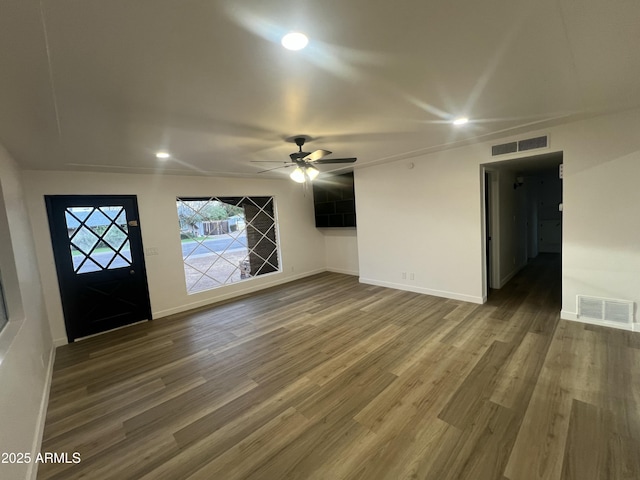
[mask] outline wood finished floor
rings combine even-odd
[[[305,479],[347,479],[599,480],[640,479],[640,335],[559,320],[559,265],[555,256],[542,256],[482,306],[360,284],[356,277],[327,273],[205,309],[134,326],[57,349],[42,451],[80,452],[80,464],[40,464],[38,479]]]

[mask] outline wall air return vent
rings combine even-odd
[[[506,144],[496,145],[492,146],[492,156],[494,156],[517,152],[517,142],[504,143]]]
[[[578,317],[588,319],[614,323],[621,325],[630,325],[633,323],[634,303],[629,301],[617,300],[577,295],[578,311]]]
[[[548,145],[548,136],[542,136],[540,137],[532,138],[524,140],[518,141],[518,151],[523,151],[541,148],[546,148]]]
[[[531,150],[545,148],[549,147],[549,140],[548,135],[543,136],[506,143],[492,146],[492,156],[496,156],[501,155]]]

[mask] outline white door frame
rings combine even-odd
[[[490,288],[499,288],[500,256],[500,238],[499,234],[500,230],[499,205],[499,190],[498,186],[500,171],[484,165],[481,166],[482,223],[483,281],[483,301],[487,301],[488,293]],[[491,242],[489,256],[491,260],[491,265],[487,265],[487,236],[491,236]],[[489,190],[489,218],[487,219],[487,211],[485,199],[487,187]],[[490,183],[488,186],[485,181],[485,174],[489,176]],[[489,269],[489,284],[487,284],[487,269]],[[490,231],[487,232],[488,219],[490,224]]]

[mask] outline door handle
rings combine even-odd
[[[135,274],[135,270],[131,269],[133,270],[130,270],[130,274],[133,275]]]

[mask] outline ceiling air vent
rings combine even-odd
[[[629,301],[615,300],[579,295],[577,296],[578,310],[578,317],[614,323],[618,324],[631,325],[633,321],[634,303]]]
[[[523,151],[541,148],[546,148],[548,145],[548,136],[543,136],[539,137],[523,140],[518,142],[518,151]]]
[[[492,146],[492,156],[502,155],[507,154],[531,150],[543,148],[547,148],[549,146],[548,135],[543,136],[506,143]]]
[[[492,156],[503,155],[503,154],[514,153],[518,151],[517,149],[518,147],[517,142],[504,143],[506,144],[496,145],[492,146]]]

